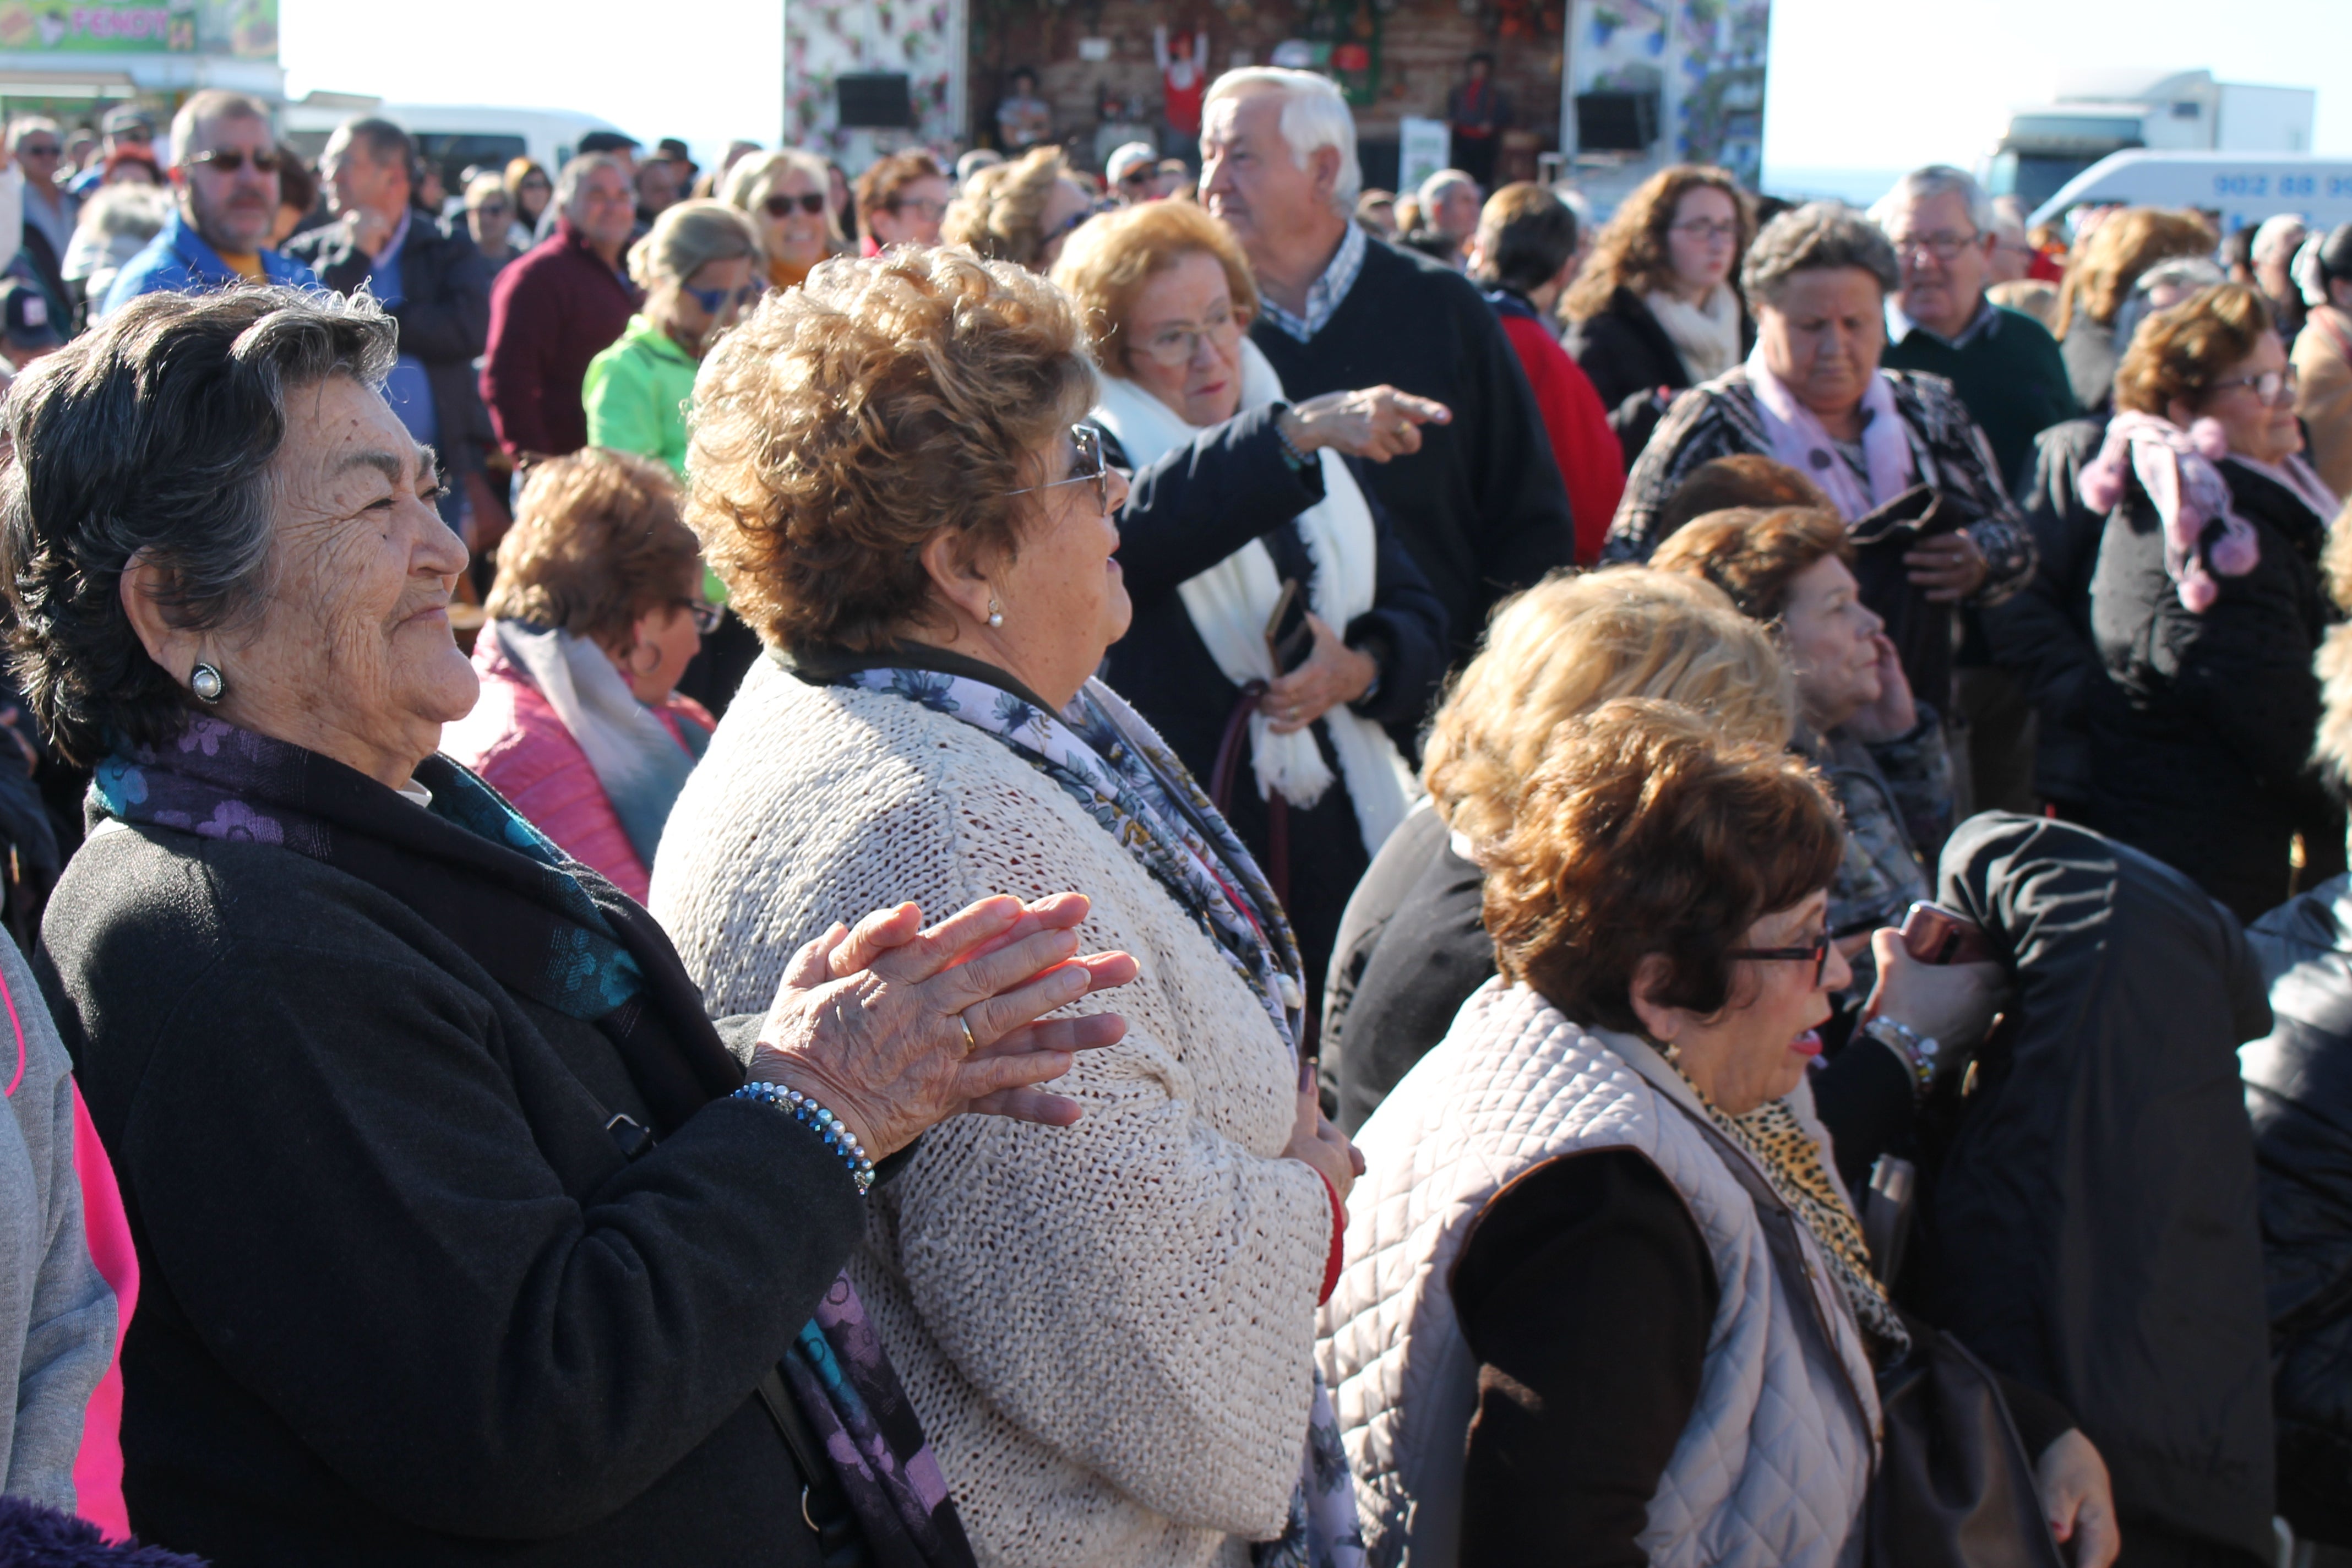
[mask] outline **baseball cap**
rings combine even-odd
[[[152,114],[144,109],[134,105],[125,105],[108,110],[101,120],[101,132],[110,136],[133,127],[143,127],[152,133],[155,128],[155,121]]]
[[[1122,145],[1112,153],[1106,165],[1107,177],[1114,188],[1139,167],[1156,172],[1158,158],[1156,148],[1137,141]]]
[[[58,347],[63,341],[52,319],[46,298],[37,287],[21,280],[12,279],[0,284],[0,333],[10,346],[38,349]]]

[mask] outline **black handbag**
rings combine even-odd
[[[1994,1376],[1957,1340],[1906,1318],[1914,1341],[1911,1351],[1875,1378],[1883,1425],[1880,1456],[1858,1528],[1864,1530],[1867,1568],[2066,1568],[2038,1499],[2034,1470]],[[1797,1233],[1802,1225],[1748,1156],[1709,1121],[1676,1100],[1671,1100],[1704,1133],[1756,1205],[1781,1283],[1826,1365],[1842,1366],[1830,1326],[1822,1320]]]
[[[1948,714],[1953,686],[1955,605],[1928,600],[1910,582],[1904,556],[1923,541],[1958,530],[1970,521],[1945,496],[1925,485],[1916,485],[1845,526],[1857,553],[1853,572],[1864,602],[1881,616],[1915,697]]]

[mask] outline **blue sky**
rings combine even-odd
[[[2326,78],[2352,62],[2352,0],[2260,0],[2219,7],[2210,0],[1775,0],[1765,153],[1768,173],[1836,168],[1897,169],[1937,159],[1972,164],[1998,131],[2011,105],[2045,98],[2064,72],[2079,68],[2210,68],[2222,79],[2321,88],[2315,151],[2352,154],[2352,92],[2334,93]],[[703,149],[739,134],[772,141],[781,124],[782,5],[775,0],[701,0],[674,8],[625,0],[408,0],[393,17],[341,0],[281,0],[282,56],[297,94],[315,89],[373,92],[394,100],[562,107],[603,115],[645,139],[679,134]]]

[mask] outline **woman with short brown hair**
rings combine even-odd
[[[2301,876],[2315,881],[2344,867],[2344,818],[2308,763],[2321,706],[2312,659],[2337,613],[2326,594],[2319,560],[2340,502],[2303,458],[2294,372],[2261,294],[2240,284],[2212,286],[2146,320],[2114,379],[2118,413],[2079,486],[2084,503],[2107,516],[2091,589],[2091,626],[2110,687],[2091,713],[2093,767],[2087,824],[2168,862],[2248,921],[2283,900],[2294,886],[2294,843],[2301,839]]]
[[[1705,717],[1672,703],[1626,698],[1558,728],[1507,835],[1488,849],[1484,910],[1500,970],[1362,1131],[1370,1172],[1349,1205],[1349,1249],[1378,1263],[1350,1269],[1323,1315],[1322,1357],[1339,1391],[1372,1561],[1431,1557],[1473,1568],[1578,1562],[1824,1568],[1851,1560],[1877,1455],[1877,1377],[1930,1333],[1898,1314],[1880,1282],[1807,1088],[1833,994],[1849,977],[1827,926],[1828,890],[1843,839],[1836,806],[1811,769],[1780,747],[1728,739]],[[2011,1387],[2011,1410],[2062,1538],[2084,1529],[2080,1561],[2103,1567],[2113,1555],[2112,1503],[2097,1454],[2053,1403]],[[1882,990],[1892,1005],[1948,975],[1896,960]]]
[[[468,717],[444,729],[442,751],[481,774],[572,858],[603,873],[632,899],[645,900],[653,858],[671,806],[716,727],[708,710],[673,689],[718,611],[704,600],[698,543],[679,518],[677,491],[666,468],[647,458],[593,447],[540,465],[529,474],[498,555],[499,570],[472,658],[483,693]]]
[[[1751,202],[1727,170],[1699,165],[1676,165],[1654,174],[1616,209],[1560,304],[1570,322],[1564,345],[1595,385],[1620,437],[1627,470],[1639,457],[1673,393],[1720,376],[1739,363],[1753,345],[1754,329],[1734,280],[1756,229]]]
[[[2058,339],[2076,403],[2094,414],[2110,405],[2117,367],[2130,342],[2116,341],[2117,318],[2141,275],[2160,262],[2174,258],[2211,257],[2216,237],[2203,218],[2191,212],[2135,206],[2107,215],[2091,234],[2073,247],[2060,289],[2051,333]]]

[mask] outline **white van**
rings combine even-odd
[[[334,128],[351,119],[369,114],[394,121],[410,133],[422,154],[442,166],[444,184],[453,198],[462,194],[460,174],[468,165],[500,170],[515,156],[529,156],[552,175],[573,155],[580,139],[591,132],[619,130],[603,118],[571,111],[482,106],[425,105],[383,102],[363,109],[353,105],[366,101],[338,95],[333,106],[291,102],[281,111],[281,132],[289,142],[315,162]]]
[[[2283,213],[2301,214],[2315,230],[2325,231],[2352,219],[2352,160],[2307,154],[2132,150],[2108,155],[2066,183],[2031,216],[2029,226],[2053,222],[2076,205],[2120,204],[2191,209],[2220,214],[2224,234]]]

